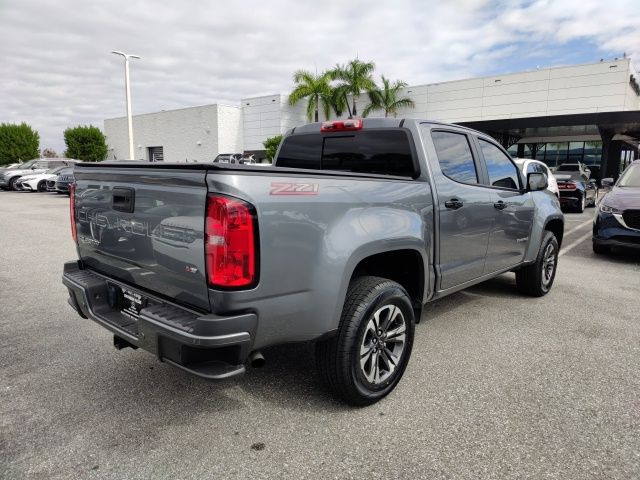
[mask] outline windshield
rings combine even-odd
[[[579,171],[579,165],[575,164],[565,164],[558,167],[557,167],[556,171]]]
[[[26,169],[30,168],[36,161],[38,159],[34,159],[21,164],[16,165],[6,168],[9,169],[20,169],[18,170]]]
[[[60,166],[55,168],[50,169],[45,172],[47,174],[56,174],[65,169],[69,167],[64,166]]]
[[[620,179],[618,186],[621,187],[640,187],[640,165],[636,164],[637,165],[633,165],[626,170]]]

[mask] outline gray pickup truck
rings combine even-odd
[[[392,391],[402,377],[412,350],[415,326],[428,302],[512,270],[519,290],[535,297],[545,295],[553,284],[565,222],[556,197],[546,190],[546,175],[532,172],[525,179],[503,148],[487,135],[458,126],[426,121],[391,119],[362,119],[317,123],[294,128],[285,135],[273,167],[221,164],[149,164],[138,162],[83,163],[75,166],[75,186],[71,190],[70,217],[79,259],[64,265],[63,283],[69,288],[69,304],[84,318],[90,318],[112,332],[116,348],[144,348],[163,361],[202,377],[219,380],[244,372],[247,364],[258,365],[264,361],[260,350],[278,343],[315,341],[319,375],[336,395],[350,404],[370,405]]]

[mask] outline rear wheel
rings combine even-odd
[[[373,404],[391,392],[402,377],[410,356],[413,343],[415,319],[410,299],[403,287],[395,282],[374,276],[364,276],[354,280],[349,286],[338,333],[335,337],[318,343],[316,347],[317,366],[323,380],[334,394],[347,403],[361,406]]]
[[[557,240],[554,234],[550,231],[546,231],[537,256],[535,263],[526,266],[516,271],[516,280],[517,288],[523,293],[529,295],[538,297],[546,295],[550,290],[554,281],[557,268],[559,248]]]
[[[579,213],[583,213],[585,209],[586,205],[586,194],[583,194],[577,207],[577,212]]]

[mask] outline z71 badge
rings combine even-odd
[[[271,187],[270,195],[317,195],[319,190],[319,185],[312,183],[294,183],[272,182]]]

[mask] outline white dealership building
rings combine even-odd
[[[588,64],[542,68],[536,70],[407,87],[403,93],[414,101],[415,108],[401,110],[397,117],[435,120],[463,124],[491,134],[515,155],[540,159],[553,166],[568,161],[580,160],[615,175],[630,159],[638,158],[638,141],[640,137],[640,89],[637,76],[628,57]],[[133,116],[134,148],[136,159],[174,161],[211,161],[220,153],[254,152],[260,156],[264,149],[262,141],[306,122],[305,105],[289,106],[286,93],[241,99],[238,106],[208,105]],[[104,120],[110,159],[125,159],[128,151],[126,117]],[[362,111],[367,98],[364,94],[359,101],[358,110]]]

